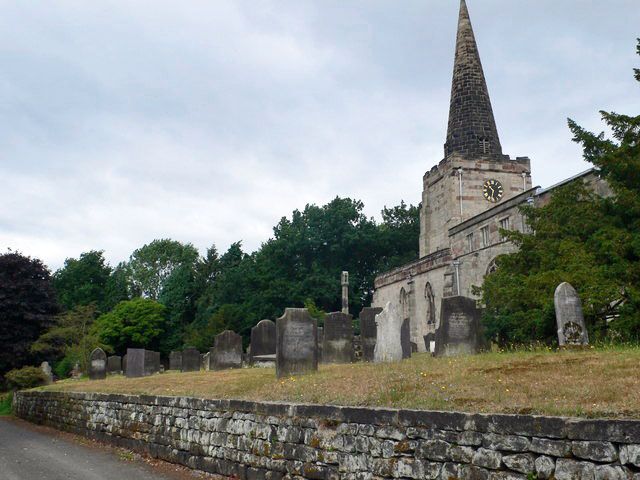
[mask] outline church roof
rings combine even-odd
[[[445,147],[445,158],[453,154],[457,154],[469,158],[476,158],[485,156],[501,156],[502,152],[485,78],[469,14],[465,0],[461,0],[456,46],[447,136]]]

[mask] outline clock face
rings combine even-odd
[[[486,200],[490,202],[495,203],[499,201],[503,196],[504,192],[502,184],[499,181],[492,179],[485,181],[483,188],[483,195]]]

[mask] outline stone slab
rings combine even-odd
[[[340,312],[328,313],[324,320],[324,326],[322,348],[322,363],[349,363],[354,361],[353,334],[353,320],[351,315]]]
[[[307,308],[287,308],[283,316],[277,319],[276,324],[277,339],[276,358],[276,373],[278,377],[302,374],[318,370],[318,332],[317,321],[310,316]]]
[[[375,316],[380,313],[383,309],[379,307],[366,307],[362,309],[359,317],[362,346],[363,360],[366,361],[374,361],[374,352],[376,341],[376,331]]]
[[[435,336],[435,356],[450,356],[474,354],[481,352],[485,346],[481,325],[481,312],[476,305],[476,300],[460,296],[442,298],[441,307],[441,317],[440,324]]]
[[[242,337],[236,333],[230,330],[226,330],[215,337],[214,346],[210,351],[210,365],[212,370],[220,370],[232,368],[242,368]]]
[[[191,347],[192,348],[187,348],[182,351],[181,368],[181,372],[188,372],[199,371],[201,367],[201,355],[199,351],[195,348]]]
[[[258,356],[269,355],[275,355],[276,349],[276,324],[271,320],[266,319],[259,322],[251,329],[250,358],[250,363],[254,364],[254,358]]]

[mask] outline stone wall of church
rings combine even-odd
[[[512,160],[507,158],[502,160],[488,159],[468,160],[453,155],[426,173],[423,179],[423,191],[421,217],[420,256],[422,257],[443,248],[449,248],[448,230],[475,216],[496,206],[496,204],[487,201],[483,195],[483,184],[490,179],[498,180],[505,190],[501,203],[519,195],[524,191],[531,189],[530,160],[525,157]],[[457,172],[462,167],[462,200],[460,195],[460,179]],[[459,207],[462,201],[462,213]]]

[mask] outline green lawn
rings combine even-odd
[[[433,358],[426,354],[415,355],[409,360],[393,364],[376,364],[362,363],[322,366],[317,373],[277,380],[273,369],[249,368],[216,372],[179,373],[172,372],[136,379],[114,376],[102,381],[68,380],[41,388],[45,390],[144,394],[298,402],[500,413],[522,413],[598,417],[640,418],[640,348],[620,347],[557,352],[542,350],[495,353],[453,358]]]

